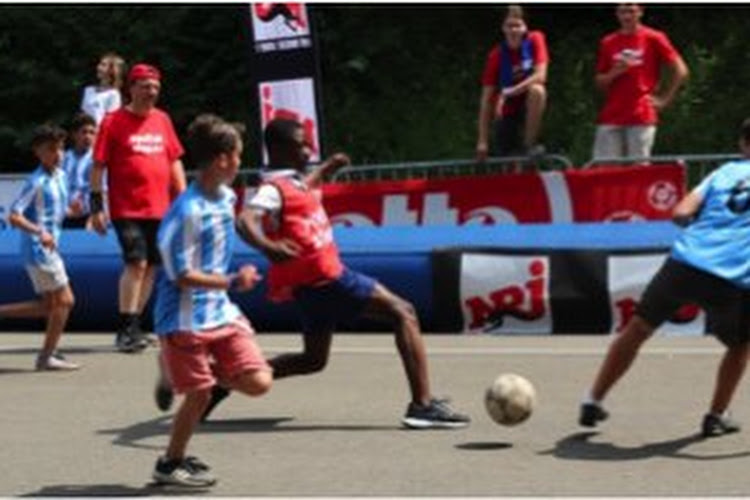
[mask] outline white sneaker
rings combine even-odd
[[[64,356],[58,353],[54,353],[46,357],[41,355],[37,357],[36,364],[36,371],[71,371],[80,369],[82,365],[65,360]]]

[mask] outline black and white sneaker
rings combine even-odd
[[[216,484],[217,478],[210,471],[210,467],[196,457],[190,456],[182,460],[170,460],[163,456],[157,460],[152,477],[157,484],[178,486],[190,488],[206,488]]]
[[[596,427],[597,423],[605,420],[608,418],[609,414],[603,407],[595,403],[584,403],[580,405],[579,425],[587,427]]]
[[[413,402],[408,405],[406,413],[402,420],[403,426],[413,429],[455,429],[467,427],[470,422],[470,418],[453,410],[450,406],[447,400],[434,398],[426,405],[421,405]]]
[[[124,353],[138,353],[144,350],[149,344],[145,337],[133,331],[122,330],[117,332],[115,343],[117,350]]]
[[[703,437],[717,437],[726,434],[738,432],[741,430],[740,424],[731,419],[728,415],[717,415],[710,413],[704,416],[701,427],[701,433]]]

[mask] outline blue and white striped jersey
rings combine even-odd
[[[195,270],[211,274],[228,274],[235,238],[235,226],[234,207],[236,196],[229,187],[222,187],[218,199],[207,198],[195,181],[175,201],[162,221],[158,233],[158,243],[163,262],[164,272],[157,281],[154,317],[156,334],[167,335],[178,331],[193,332],[220,327],[240,317],[242,312],[230,299],[225,290],[190,288],[179,288],[176,283],[179,277],[189,271]]]
[[[27,178],[21,191],[10,207],[10,211],[22,215],[48,232],[58,241],[61,233],[61,227],[68,204],[68,192],[66,174],[58,167],[52,173],[39,165]],[[21,254],[25,265],[43,266],[51,263],[50,256],[57,251],[50,251],[42,246],[38,236],[22,231],[21,244]]]
[[[68,180],[68,189],[70,200],[78,199],[82,202],[85,214],[89,213],[90,176],[93,164],[92,148],[80,155],[72,148],[66,150],[62,162],[62,170],[66,173]]]

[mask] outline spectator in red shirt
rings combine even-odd
[[[519,5],[510,5],[502,23],[503,38],[488,54],[481,80],[482,87],[478,115],[478,137],[476,149],[476,159],[483,162],[488,156],[490,124],[494,118],[496,137],[496,153],[501,156],[535,154],[543,152],[543,148],[537,142],[546,102],[546,81],[549,58],[544,34],[537,30],[528,31],[523,10]]]
[[[129,73],[127,81],[131,100],[127,105],[105,116],[94,147],[94,165],[91,176],[91,198],[92,224],[95,230],[103,235],[107,230],[106,214],[103,210],[102,187],[103,172],[107,170],[109,213],[123,253],[124,269],[120,279],[118,304],[119,316],[116,345],[121,352],[138,352],[147,346],[147,341],[140,328],[140,316],[151,294],[155,266],[161,263],[156,241],[157,230],[161,219],[167,211],[171,197],[184,191],[186,183],[184,169],[180,158],[183,154],[183,149],[168,114],[155,107],[161,88],[161,75],[157,68],[144,64],[135,64]]]
[[[637,4],[618,4],[616,14],[621,28],[605,36],[600,40],[595,79],[597,87],[604,92],[604,104],[599,113],[593,150],[593,158],[640,157],[649,157],[654,143],[658,113],[672,102],[679,88],[688,75],[688,70],[681,56],[673,46],[666,34],[642,24],[643,8]],[[671,76],[661,92],[657,92],[661,70],[665,67],[671,69]]]

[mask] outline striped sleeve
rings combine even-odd
[[[31,179],[27,179],[25,182],[23,187],[17,197],[11,205],[10,210],[13,213],[17,213],[22,214],[30,206],[34,199],[37,192],[37,184]]]
[[[178,210],[164,221],[164,227],[159,242],[159,249],[162,257],[165,273],[170,280],[175,281],[182,275],[189,271],[200,268],[197,261],[200,235],[199,226],[200,218],[185,210]]]

